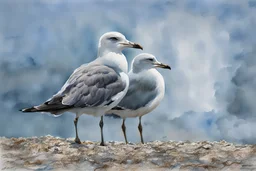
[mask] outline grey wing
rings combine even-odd
[[[65,106],[80,107],[90,107],[103,106],[108,104],[112,102],[112,98],[120,92],[124,91],[126,87],[126,83],[121,77],[119,73],[112,68],[103,65],[96,64],[92,65],[85,65],[78,68],[70,77],[59,92],[46,102],[46,103],[50,105],[58,103]]]
[[[154,100],[157,95],[156,84],[149,84],[142,79],[143,80],[133,79],[129,81],[131,82],[130,83],[128,91],[125,96],[117,106],[112,109],[113,110],[123,110],[128,109],[135,110],[137,109],[145,106],[153,100]]]

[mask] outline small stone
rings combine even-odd
[[[54,153],[58,153],[59,152],[59,148],[57,147],[54,148]]]
[[[196,146],[198,144],[194,142],[191,143],[192,146]]]
[[[220,143],[221,144],[225,144],[228,143],[224,140],[221,140]]]
[[[211,148],[212,146],[209,144],[205,144],[207,145],[203,145],[202,147],[207,150]]]
[[[204,162],[207,163],[211,163],[213,158],[213,156],[209,154],[206,155],[201,157],[200,156],[199,160]]]
[[[127,160],[127,162],[126,160],[127,164],[132,164],[132,160]]]

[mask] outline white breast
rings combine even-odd
[[[146,72],[142,72],[138,75],[137,76],[139,77],[143,76],[143,79],[148,79],[149,82],[153,80],[156,81],[157,85],[157,87],[156,89],[158,93],[158,95],[151,101],[145,106],[135,110],[128,109],[122,110],[114,110],[110,111],[118,115],[123,118],[131,117],[135,117],[142,116],[150,112],[156,108],[160,103],[164,96],[165,90],[165,85],[164,80],[161,74],[155,69],[151,69]],[[131,77],[136,76],[131,73],[129,73],[129,77]]]
[[[105,55],[106,56],[104,56],[96,59],[102,61],[103,64],[106,65],[113,67],[119,68],[119,69],[125,73],[128,73],[128,65],[125,55],[121,53],[110,52]]]

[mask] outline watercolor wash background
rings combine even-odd
[[[49,134],[62,137],[74,137],[75,133],[73,124],[74,114],[65,114],[57,118],[42,114],[31,113],[25,114],[17,111],[21,108],[39,104],[58,91],[75,68],[83,64],[91,61],[96,57],[98,40],[103,33],[109,31],[119,31],[125,34],[128,39],[143,45],[145,52],[152,53],[161,61],[170,64],[173,71],[160,70],[166,81],[166,95],[160,106],[150,114],[143,117],[144,135],[145,141],[158,140],[224,140],[241,143],[256,143],[256,90],[256,56],[256,31],[256,1],[250,0],[231,1],[227,0],[179,0],[160,1],[156,0],[120,1],[87,0],[83,1],[53,0],[0,0],[0,97],[1,101],[0,106],[0,136],[14,137],[25,136],[41,136]],[[100,140],[99,118],[83,115],[79,121],[79,133],[81,140]],[[104,133],[106,141],[113,140],[123,141],[121,126],[121,120],[105,117]],[[127,134],[129,141],[139,142],[139,134],[137,130],[138,119],[127,119]],[[137,54],[143,51],[129,49],[124,51],[130,61]]]

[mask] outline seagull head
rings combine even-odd
[[[171,70],[171,67],[169,65],[165,64],[162,63],[158,61],[154,55],[147,53],[142,53],[138,55],[133,59],[132,64],[132,70],[135,71],[139,71],[147,69],[156,68],[162,68]]]
[[[104,34],[103,34],[100,39],[99,42],[99,56],[102,56],[104,53],[109,52],[121,53],[125,48],[134,48],[143,50],[143,47],[140,45],[136,43],[130,41],[126,39],[126,37],[122,34],[118,32],[108,32]]]

